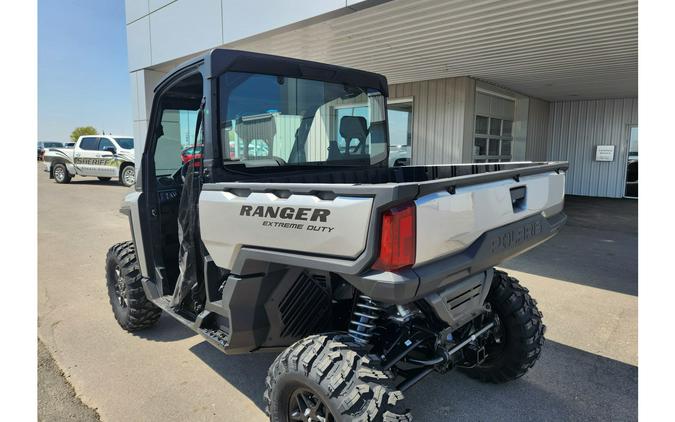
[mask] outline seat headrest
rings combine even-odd
[[[348,141],[352,139],[358,139],[362,141],[366,139],[368,134],[367,121],[364,117],[358,116],[344,116],[340,119],[340,123],[339,130],[340,134],[344,139]]]

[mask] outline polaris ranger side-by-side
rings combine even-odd
[[[410,420],[412,415],[402,405],[403,392],[433,371],[444,372],[456,368],[479,380],[500,383],[521,377],[538,359],[544,339],[542,316],[526,288],[494,266],[545,241],[559,231],[566,219],[563,208],[566,162],[468,164],[388,167],[387,80],[381,75],[336,66],[248,52],[218,49],[179,67],[157,85],[145,146],[134,192],[127,196],[121,210],[129,216],[133,241],[112,246],[106,260],[107,286],[115,318],[128,331],[151,327],[165,311],[227,354],[272,351],[281,352],[268,371],[264,401],[272,421]],[[180,155],[185,134],[174,127],[191,114],[194,146],[203,145],[201,155],[183,164]]]

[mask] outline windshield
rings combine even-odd
[[[63,147],[63,144],[59,142],[45,142],[44,145],[45,148],[54,148]]]
[[[228,72],[219,77],[220,102],[220,120],[219,124],[224,164],[233,161],[267,160],[261,165],[299,165],[310,164],[355,165],[373,164],[385,160],[387,140],[384,96],[378,91],[372,89],[318,81],[252,73]]]
[[[133,138],[126,138],[116,137],[114,138],[119,145],[122,149],[133,149],[134,147],[134,142]]]

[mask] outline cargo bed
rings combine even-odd
[[[563,208],[565,162],[542,162],[398,167],[299,174],[260,178],[253,182],[225,182],[204,184],[200,198],[200,219],[202,239],[211,257],[218,266],[237,274],[245,273],[247,263],[260,261],[327,270],[352,278],[350,282],[382,300],[408,300],[418,292],[420,273],[426,273],[428,279],[466,276],[522,252],[555,234],[564,221]],[[370,268],[378,253],[382,212],[412,201],[416,210],[416,258],[413,267],[394,272],[378,272]],[[394,291],[404,285],[408,291],[404,294]],[[435,280],[431,283],[437,288],[446,282]],[[492,246],[484,245],[485,238],[491,238]],[[379,288],[367,288],[368,280]]]
[[[415,166],[387,167],[377,167],[373,166],[355,167],[319,165],[313,167],[303,166],[301,170],[293,166],[259,166],[255,164],[256,160],[252,160],[246,163],[230,163],[224,167],[231,172],[228,178],[226,172],[215,179],[220,180],[227,180],[231,178],[240,183],[258,183],[317,184],[372,184],[426,182],[435,181],[444,182],[448,179],[456,179],[448,182],[460,185],[538,173],[549,170],[567,170],[567,162],[518,162],[474,164],[425,165]]]

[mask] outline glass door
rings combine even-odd
[[[632,198],[638,198],[638,126],[630,126],[629,145],[629,149],[627,163],[625,197]]]
[[[406,99],[394,99],[388,101],[388,114],[387,116],[388,120],[390,137],[389,158],[389,167],[410,165],[412,156],[413,122],[413,101],[411,97]]]

